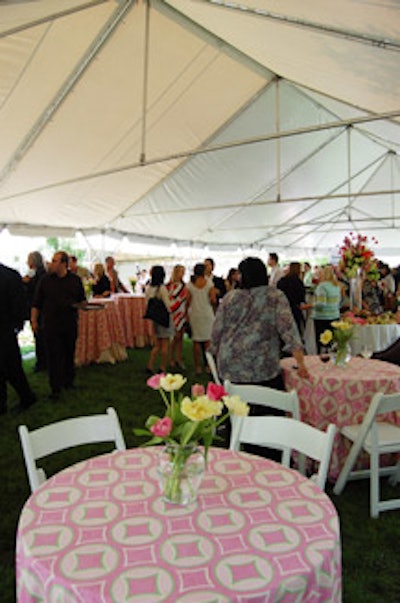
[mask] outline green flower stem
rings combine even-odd
[[[165,404],[167,409],[170,409],[170,405],[171,406],[167,396],[166,395],[165,391],[161,388],[157,391],[159,391],[163,400]]]
[[[196,447],[188,445],[189,446],[175,446],[167,447],[171,468],[171,472],[166,479],[165,484],[165,497],[173,503],[178,503],[182,502],[183,493],[182,490],[182,474],[185,470],[185,466],[187,461]],[[188,475],[187,479],[187,483],[190,489],[191,487],[191,481]],[[192,489],[190,492],[191,498],[194,493]]]

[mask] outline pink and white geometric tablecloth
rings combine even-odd
[[[400,392],[400,367],[385,362],[354,357],[345,367],[337,367],[331,362],[323,364],[318,356],[305,356],[305,364],[310,374],[310,379],[305,379],[300,377],[293,358],[286,358],[281,360],[286,390],[296,389],[300,404],[300,419],[324,431],[330,423],[334,423],[338,428],[334,443],[329,471],[329,478],[336,479],[342,467],[352,444],[340,435],[339,430],[344,426],[362,422],[373,396],[376,392],[391,393]],[[392,413],[382,418],[400,425],[400,413]],[[367,466],[369,456],[361,454],[356,465],[360,468]],[[385,463],[384,457],[381,464]]]
[[[131,450],[97,457],[68,468],[50,479],[31,496],[22,511],[17,536],[17,603],[55,602],[60,603],[266,603],[281,602],[336,603],[341,601],[341,552],[339,523],[336,511],[327,495],[297,472],[263,458],[216,448],[210,450],[209,464],[196,502],[186,507],[165,503],[159,493],[156,468],[157,450],[149,448]]]

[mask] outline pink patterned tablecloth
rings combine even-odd
[[[126,346],[126,340],[122,322],[118,309],[114,303],[100,303],[101,309],[95,309],[79,310],[78,336],[75,349],[75,362],[78,366],[87,365],[93,362],[99,363],[106,362],[113,363],[127,359]]]
[[[17,537],[17,603],[55,602],[60,603],[162,603],[291,603],[298,601],[313,603],[341,602],[341,554],[339,520],[336,511],[327,495],[297,472],[263,458],[216,448],[211,449],[208,467],[196,502],[186,507],[166,504],[159,494],[156,468],[157,450],[137,449],[100,456],[70,467],[50,479],[29,498],[21,513]]]
[[[323,364],[318,356],[305,356],[305,363],[310,375],[310,379],[303,379],[299,377],[293,358],[285,358],[281,362],[284,374],[285,385],[287,390],[295,389],[299,395],[301,420],[319,428],[325,430],[329,423],[333,423],[340,429],[346,425],[362,422],[373,396],[376,392],[391,393],[400,392],[400,367],[382,361],[359,358],[352,358],[346,367],[336,367],[333,363]],[[350,442],[337,433],[335,439],[329,473],[329,478],[336,480],[351,446]],[[387,416],[382,416],[386,420],[400,424],[400,413],[391,413]],[[367,466],[368,460],[367,455],[360,455],[357,465],[359,468]]]
[[[153,343],[154,335],[154,329],[152,321],[143,319],[146,308],[146,300],[144,296],[120,293],[113,296],[112,299],[116,303],[121,315],[125,334],[126,344],[129,347],[144,347]]]

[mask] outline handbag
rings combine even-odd
[[[169,327],[170,319],[170,315],[164,303],[161,299],[156,297],[151,297],[148,301],[145,314],[144,314],[143,318],[152,320],[161,326],[165,327]]]

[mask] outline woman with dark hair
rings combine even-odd
[[[188,315],[192,333],[195,373],[198,375],[202,373],[202,364],[203,352],[208,349],[210,341],[213,322],[215,316],[213,308],[216,304],[217,300],[217,291],[213,284],[212,280],[205,277],[205,264],[195,264],[193,275],[190,282],[187,287],[188,293],[187,306],[188,304]]]
[[[283,292],[267,285],[268,281],[266,266],[259,258],[248,257],[239,264],[241,275],[241,289],[235,289],[227,294],[222,301],[217,312],[212,332],[210,352],[216,357],[218,372],[222,379],[228,379],[232,382],[259,384],[283,390],[284,386],[280,365],[281,342],[283,345],[283,351],[291,353],[297,361],[298,370],[300,377],[309,377],[304,362],[302,343],[287,298]]]
[[[301,274],[301,264],[298,262],[291,262],[289,265],[289,272],[279,280],[277,284],[277,288],[285,293],[290,305],[294,319],[295,319],[300,335],[303,337],[305,325],[305,320],[303,312],[307,307],[305,301],[306,290],[300,276]]]
[[[155,362],[160,352],[160,361],[159,372],[166,372],[167,366],[170,339],[173,335],[173,331],[172,320],[168,327],[161,326],[153,321],[155,333],[155,342],[150,354],[146,369],[147,373],[153,374]],[[161,299],[164,303],[168,311],[170,311],[170,300],[167,288],[164,283],[165,275],[165,270],[161,265],[156,265],[151,268],[150,273],[151,278],[150,283],[147,287],[145,293],[147,300],[154,297]]]

